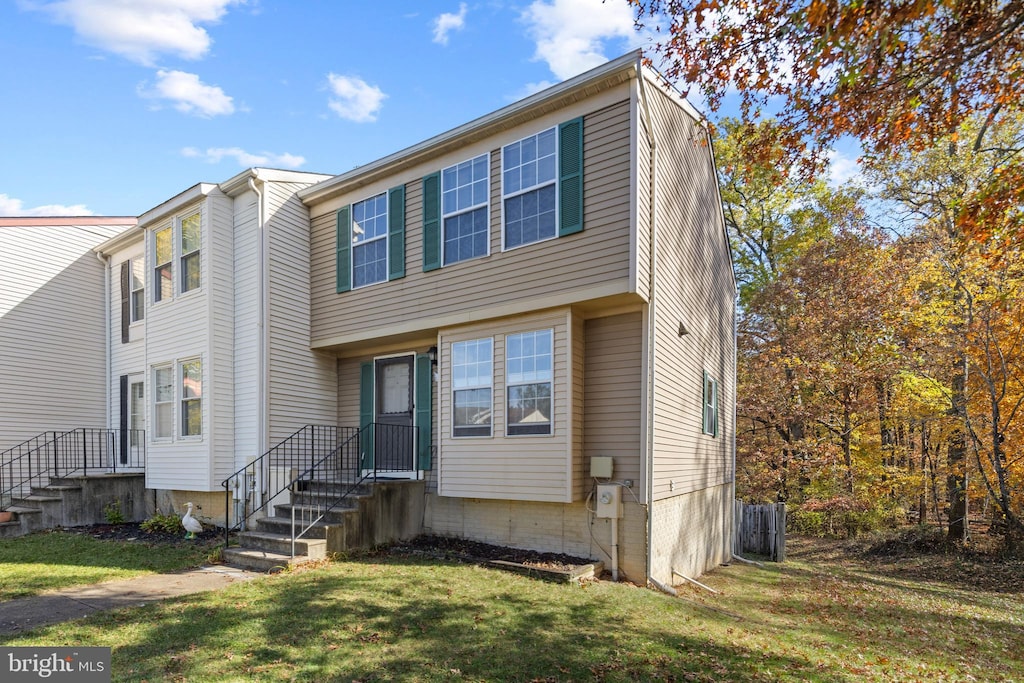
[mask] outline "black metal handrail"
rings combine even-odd
[[[332,453],[294,478],[290,487],[291,537],[291,556],[295,557],[295,543],[329,513],[340,505],[367,480],[377,480],[380,473],[414,471],[416,466],[414,445],[418,443],[418,426],[372,423],[361,428]],[[328,493],[327,485],[333,485],[336,491],[332,498]],[[316,486],[323,486],[322,491],[316,491]]]
[[[233,473],[222,482],[225,492],[225,545],[227,545],[230,532],[236,530],[244,530],[248,520],[261,511],[266,509],[269,503],[286,490],[290,485],[295,473],[306,470],[336,450],[340,441],[346,441],[359,430],[355,428],[341,428],[330,425],[311,425],[301,428],[264,453]]]
[[[145,468],[145,430],[127,430],[122,440],[122,430],[99,428],[77,428],[66,431],[45,432],[3,452],[0,456],[0,510],[10,507],[14,500],[30,494],[32,487],[46,486],[50,479],[76,475],[87,476],[91,471],[116,472],[120,470]]]

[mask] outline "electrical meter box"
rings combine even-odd
[[[599,484],[597,488],[595,517],[602,518],[621,518],[623,513],[622,508],[622,487],[618,484]]]

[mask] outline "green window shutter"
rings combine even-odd
[[[374,416],[374,362],[365,362],[360,365],[359,423],[360,429],[372,425]],[[374,442],[374,435],[372,427],[362,433],[360,448],[361,450],[360,461],[362,469],[369,469],[373,467]]]
[[[351,205],[340,208],[337,213],[336,256],[336,289],[338,293],[349,291],[351,287]]]
[[[433,366],[428,354],[417,354],[415,362],[415,422],[418,428],[418,442],[417,446],[418,462],[418,470],[431,470],[432,434],[432,406],[433,384]]]
[[[426,272],[440,268],[441,262],[441,205],[440,172],[436,172],[423,178],[423,271]]]
[[[583,231],[583,119],[581,117],[561,124],[558,131],[559,137],[559,236],[565,236]]]
[[[404,185],[390,189],[388,193],[388,227],[389,239],[388,250],[389,271],[388,280],[394,280],[405,276],[405,189]]]

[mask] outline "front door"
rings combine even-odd
[[[414,458],[415,454],[414,403],[414,354],[380,359],[375,360],[375,396],[374,421],[377,425],[374,436],[374,447],[375,465],[378,472],[390,472],[406,474],[415,472]]]

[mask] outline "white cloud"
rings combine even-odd
[[[59,23],[71,26],[80,40],[89,45],[124,57],[135,62],[151,66],[158,55],[168,54],[187,59],[199,59],[207,53],[212,42],[208,32],[200,25],[217,23],[232,4],[239,4],[245,0],[60,0],[56,2],[41,3],[27,2],[26,7],[46,12]]]
[[[304,157],[287,153],[278,154],[267,152],[262,152],[258,154],[250,153],[238,147],[222,148],[209,148],[202,150],[192,147],[187,147],[180,150],[183,156],[191,158],[198,158],[212,164],[219,163],[225,158],[234,158],[241,167],[252,167],[257,166],[290,169],[298,168],[307,162]]]
[[[827,154],[829,165],[827,175],[829,185],[837,188],[850,183],[859,184],[863,183],[862,169],[858,159],[850,157],[834,149]]]
[[[26,209],[22,200],[11,197],[5,194],[0,194],[0,216],[16,216],[20,217],[43,216],[88,216],[95,215],[84,204],[72,205],[44,205]]]
[[[170,100],[178,111],[203,117],[232,114],[235,110],[233,98],[225,94],[220,87],[208,85],[201,82],[198,75],[174,70],[158,70],[156,75],[157,81],[153,88],[148,88],[144,85],[139,88],[140,95],[148,98]]]
[[[341,76],[330,72],[328,79],[333,97],[329,99],[329,107],[342,118],[356,122],[374,122],[386,96],[377,86],[372,86],[357,77]]]
[[[433,42],[443,45],[448,45],[449,32],[464,29],[467,6],[465,3],[460,3],[458,14],[444,13],[435,18],[433,26]]]
[[[631,7],[627,2],[590,0],[535,0],[523,13],[521,18],[527,23],[529,36],[536,42],[535,59],[544,60],[557,79],[564,80],[606,62],[608,58],[603,53],[605,41],[616,39],[623,40],[632,46],[639,38],[634,29],[634,21]]]

